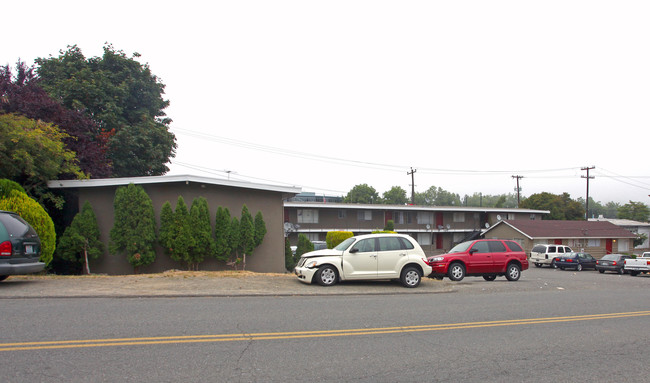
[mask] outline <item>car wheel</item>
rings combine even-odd
[[[624,270],[625,269],[622,268],[618,269],[618,273],[619,275],[623,275],[624,274]]]
[[[461,281],[465,276],[465,268],[461,263],[455,262],[450,265],[448,272],[448,277],[453,281]]]
[[[400,280],[403,286],[409,288],[413,288],[417,287],[420,283],[422,275],[418,269],[414,267],[410,266],[402,270]]]
[[[629,271],[629,274],[632,276],[637,276],[639,272],[637,271]]]
[[[576,268],[577,271],[582,271],[583,269],[583,268],[582,264],[578,264]]]
[[[560,270],[565,270],[565,268],[564,267],[560,267]]]
[[[315,274],[316,282],[322,286],[331,286],[335,284],[338,280],[338,276],[336,268],[330,265],[322,265]]]
[[[601,270],[603,269],[599,270],[598,269],[599,273],[603,274],[605,271],[606,270]]]
[[[553,268],[557,269],[557,266],[554,259],[551,263],[550,267]]]
[[[518,281],[521,275],[521,271],[520,267],[516,264],[512,263],[507,266],[506,274],[506,278],[510,281]]]
[[[542,266],[542,264],[538,263],[534,263],[535,266],[539,268],[543,267]]]
[[[8,278],[10,276],[6,275],[0,275],[0,281],[2,281]]]
[[[494,281],[496,279],[496,275],[483,275],[484,280],[489,281]]]

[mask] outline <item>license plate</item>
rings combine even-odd
[[[34,249],[33,245],[25,245],[25,253],[30,254],[34,253]]]

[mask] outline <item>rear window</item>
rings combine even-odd
[[[4,214],[0,214],[0,220],[6,229],[10,236],[18,237],[22,237],[30,231],[31,227],[20,217],[16,215],[12,214]]]
[[[511,241],[506,241],[507,246],[509,247],[511,251],[523,251],[523,249],[517,242]]]
[[[617,260],[619,256],[617,255],[612,254],[609,254],[605,255],[600,259],[605,260]]]
[[[532,252],[541,253],[545,253],[546,247],[547,246],[540,245],[536,245],[532,250]]]

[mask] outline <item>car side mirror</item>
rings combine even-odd
[[[469,252],[470,255],[472,255],[478,251],[477,249],[470,249]]]
[[[351,249],[350,249],[349,253],[355,253],[359,251],[359,249],[357,248],[353,248]]]

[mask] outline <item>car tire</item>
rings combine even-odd
[[[557,269],[557,266],[554,259],[551,263],[550,267],[556,269]]]
[[[420,271],[415,267],[409,266],[404,268],[401,273],[400,280],[403,286],[409,288],[413,288],[418,287],[421,281],[422,275]]]
[[[508,281],[518,281],[521,275],[521,268],[515,263],[510,263],[507,267],[506,271],[506,275],[505,275]]]
[[[0,281],[2,281],[8,278],[10,276],[6,275],[0,275]]]
[[[629,274],[632,276],[636,276],[640,273],[637,271],[629,271]]]
[[[617,271],[619,275],[623,275],[624,273],[624,269],[622,268],[618,269]]]
[[[605,271],[606,270],[601,270],[603,269],[599,270],[598,269],[599,273],[603,274]]]
[[[582,264],[578,264],[576,268],[577,271],[582,271],[583,269],[583,268]]]
[[[315,275],[316,281],[319,285],[324,286],[331,286],[335,284],[338,280],[338,273],[335,267],[330,265],[322,265],[318,270]]]
[[[539,268],[543,267],[542,266],[542,264],[540,263],[534,263],[535,266]]]
[[[484,280],[489,281],[494,281],[496,279],[496,275],[492,274],[490,275],[483,275]]]
[[[448,276],[450,280],[455,281],[461,281],[465,276],[465,268],[462,263],[457,262],[453,262],[449,267],[448,272]]]

